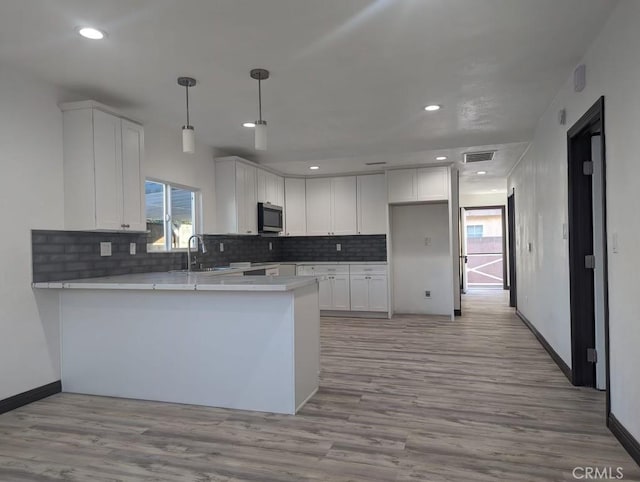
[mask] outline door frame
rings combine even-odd
[[[595,364],[586,361],[586,350],[592,342],[595,348],[595,295],[592,281],[585,283],[586,273],[581,253],[590,246],[593,252],[593,211],[589,212],[590,216],[579,208],[586,184],[577,182],[582,178],[593,179],[581,173],[581,166],[584,159],[580,159],[577,140],[582,136],[593,134],[590,130],[597,130],[601,138],[602,188],[603,232],[598,234],[602,235],[603,248],[604,314],[605,354],[606,366],[606,399],[607,421],[610,410],[609,308],[608,281],[606,194],[606,150],[605,127],[605,100],[604,95],[567,131],[568,164],[568,223],[570,287],[571,337],[572,364],[571,368],[572,384],[579,386],[587,384],[595,386]],[[585,228],[591,228],[592,238],[582,235]],[[584,319],[589,319],[589,325],[585,325]],[[590,182],[587,190],[591,190]],[[588,296],[591,289],[592,296]],[[583,302],[586,296],[587,303]]]
[[[513,188],[512,193],[507,198],[507,214],[508,220],[507,224],[508,236],[508,258],[509,262],[508,271],[508,287],[510,294],[510,307],[513,307],[517,309],[517,282],[516,259],[516,246],[515,207],[515,188]]]
[[[490,205],[486,206],[465,206],[460,208],[461,212],[461,230],[464,231],[464,239],[461,235],[461,251],[464,257],[468,256],[463,244],[467,242],[466,229],[466,220],[464,216],[464,210],[468,211],[477,210],[497,209],[501,210],[502,232],[503,277],[503,290],[508,290],[507,277],[507,247],[506,240],[507,236],[506,229],[506,209],[505,205]],[[464,270],[466,275],[466,264],[465,262]]]

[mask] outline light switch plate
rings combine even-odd
[[[341,251],[341,245],[342,244],[338,243],[336,245],[336,251]]]
[[[130,250],[129,248],[130,255],[135,255],[136,253],[136,243],[130,243]]]
[[[568,238],[568,227],[567,223],[563,223],[562,228],[562,236],[564,240],[567,240]]]
[[[100,256],[111,256],[112,254],[112,243],[110,242],[100,242]]]
[[[619,252],[619,242],[618,235],[617,233],[613,233],[612,236],[612,251],[614,254],[618,254]]]

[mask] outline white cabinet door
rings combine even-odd
[[[306,235],[306,198],[305,179],[289,178],[284,179],[284,192],[285,220],[286,224],[284,233],[288,236],[302,236]]]
[[[278,176],[271,173],[267,173],[266,196],[266,202],[274,205],[283,206],[280,204],[278,204]]]
[[[257,234],[258,230],[257,215],[257,197],[256,184],[257,168],[250,166],[245,166],[246,169],[244,183],[245,181],[246,211],[246,232],[249,234]]]
[[[257,234],[257,191],[256,180],[257,168],[238,162],[236,164],[236,204],[238,223],[238,234]]]
[[[388,194],[388,202],[391,203],[412,202],[417,200],[416,169],[401,169],[399,170],[392,170],[387,172]]]
[[[333,310],[332,293],[332,279],[329,279],[329,277],[325,277],[327,278],[319,282],[319,305],[321,310]]]
[[[368,298],[369,302],[368,311],[373,311],[388,312],[388,291],[387,276],[383,275],[370,275],[368,280]]]
[[[266,203],[268,198],[267,192],[268,190],[267,186],[269,173],[265,171],[261,170],[257,170],[257,202]]]
[[[332,231],[331,226],[331,178],[321,178],[317,179],[306,179],[306,229],[307,235],[315,236],[320,235],[330,235]]]
[[[350,310],[350,297],[349,274],[337,274],[332,276],[331,275],[332,289],[332,308],[335,310],[343,310],[345,311]]]
[[[448,169],[445,167],[432,167],[430,168],[423,168],[417,169],[417,199],[420,201],[425,201],[448,200],[449,194],[449,190],[448,186],[449,182]]]
[[[386,182],[384,174],[373,175],[357,176],[358,234],[385,234],[387,231],[387,220],[388,212]]]
[[[331,227],[330,232],[334,235],[352,235],[357,233],[357,205],[356,182],[356,177],[352,176],[350,177],[341,177],[331,178]]]
[[[285,205],[284,178],[279,176],[275,176],[275,188],[276,192],[274,204],[284,208]]]
[[[123,119],[121,123],[122,147],[122,172],[123,194],[123,222],[125,228],[139,231],[146,230],[144,183],[142,168],[144,153],[144,135],[142,126]]]
[[[97,229],[120,230],[125,228],[123,221],[123,189],[121,126],[121,119],[112,115],[94,109],[93,116],[94,166],[95,172],[95,211]]]
[[[350,295],[351,301],[350,305],[352,311],[368,311],[369,303],[369,286],[367,277],[364,275],[350,275]]]

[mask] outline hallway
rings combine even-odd
[[[492,291],[467,294],[463,301],[463,316],[452,323],[448,318],[400,316],[390,320],[323,318],[321,390],[296,417],[140,401],[60,394],[0,416],[0,481],[92,480],[160,480],[183,481],[233,480],[306,480],[527,481],[575,480],[571,473],[575,466],[623,467],[624,480],[640,480],[640,470],[604,426],[605,394],[572,387],[530,332],[507,307],[505,291]]]

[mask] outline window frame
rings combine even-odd
[[[466,227],[466,234],[467,238],[472,238],[470,239],[477,238],[475,239],[484,237],[484,225],[480,224],[468,224]],[[473,234],[470,233],[470,228],[474,228],[474,230]],[[478,233],[478,229],[479,227],[479,231]]]
[[[165,242],[162,249],[155,248],[150,250],[147,242],[147,252],[157,253],[174,252],[186,252],[188,248],[172,248],[171,224],[171,190],[174,188],[189,191],[194,194],[191,205],[193,222],[193,234],[202,233],[202,214],[201,193],[200,189],[190,186],[153,177],[145,177],[145,183],[150,182],[163,185],[163,225]],[[146,222],[146,190],[145,188],[145,224]]]

